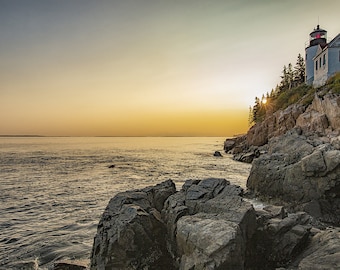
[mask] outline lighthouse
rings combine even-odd
[[[306,77],[306,83],[310,85],[312,85],[314,80],[314,57],[316,56],[319,46],[323,49],[327,46],[327,31],[322,29],[317,24],[317,28],[313,30],[310,34],[309,45],[305,50],[306,54],[305,58],[306,72],[305,71]]]

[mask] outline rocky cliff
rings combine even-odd
[[[325,142],[322,138],[314,137],[307,137],[295,130],[291,130],[284,135],[277,137],[271,139],[266,147],[267,151],[258,158],[254,159],[250,174],[247,183],[247,187],[258,195],[281,200],[293,208],[306,211],[310,214],[324,222],[340,225],[340,150],[338,147],[340,142],[338,138],[334,138],[331,142]]]
[[[257,210],[244,197],[242,188],[231,184],[223,179],[206,179],[202,180],[187,180],[179,192],[174,192],[174,184],[169,180],[156,186],[117,194],[109,203],[102,216],[94,242],[91,258],[91,269],[117,269],[124,270],[151,269],[212,270],[273,269],[295,264],[294,268],[288,269],[306,269],[312,264],[319,269],[324,265],[328,265],[330,269],[337,269],[340,265],[338,258],[340,254],[340,248],[331,237],[339,240],[340,234],[338,230],[328,230],[324,232],[312,231],[311,220],[310,216],[303,212],[299,212],[291,214],[287,213],[283,207],[269,206]],[[316,257],[332,249],[333,255],[321,261]]]
[[[253,126],[244,137],[225,141],[225,151],[233,153],[235,159],[246,162],[252,162],[253,164],[246,186],[257,195],[267,198],[277,199],[293,208],[306,211],[324,222],[340,225],[340,95],[322,90],[315,93],[312,103],[308,106],[296,103],[283,110],[278,111],[268,116],[261,122]]]
[[[246,137],[246,141],[249,146],[261,146],[267,143],[271,138],[283,135],[288,131],[295,127],[300,127],[303,132],[306,133],[318,134],[320,136],[327,136],[338,135],[340,131],[340,96],[330,93],[329,93],[321,97],[317,94],[315,94],[312,104],[308,106],[296,103],[283,110],[280,110],[266,117],[265,120],[253,126],[248,132]]]

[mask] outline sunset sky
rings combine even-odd
[[[298,53],[304,54],[304,50],[309,34],[318,23],[319,17],[320,27],[327,30],[329,39],[340,33],[339,0],[182,0],[115,0],[107,1],[95,0],[0,0],[0,134],[32,134],[64,136],[230,136],[247,131],[248,106],[253,104],[254,98],[272,89],[279,82],[283,66],[291,62],[294,66]]]

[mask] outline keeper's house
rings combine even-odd
[[[306,56],[305,60],[306,68],[306,83],[315,87],[318,87],[324,85],[327,79],[331,76],[337,72],[340,72],[340,33],[331,41],[327,44],[327,31],[322,29],[317,24],[317,28],[314,31],[310,33],[310,40],[309,45],[306,49]]]

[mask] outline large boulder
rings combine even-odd
[[[333,144],[321,140],[317,138],[308,138],[292,130],[282,136],[271,139],[268,144],[268,152],[253,161],[253,165],[247,183],[247,187],[251,190],[258,194],[281,199],[292,204],[304,205],[307,212],[309,203],[318,204],[321,212],[320,216],[322,220],[336,224],[340,224],[340,150],[335,148]]]
[[[91,258],[91,269],[124,269],[128,270],[139,269],[172,269],[172,265],[171,258],[167,251],[165,243],[165,235],[167,231],[165,226],[161,219],[160,211],[162,210],[164,201],[172,194],[176,192],[173,181],[167,181],[153,187],[120,193],[111,199],[103,214],[99,223],[97,233],[94,240],[93,248]]]
[[[165,203],[162,215],[164,220],[167,225],[169,238],[168,246],[173,247],[171,251],[174,261],[178,262],[177,267],[182,270],[189,269],[244,269],[245,261],[245,255],[247,242],[256,230],[256,220],[255,211],[251,204],[242,199],[243,190],[238,186],[232,185],[227,181],[223,179],[207,179],[200,181],[190,180],[185,183],[181,191],[169,197]]]
[[[246,246],[239,226],[235,223],[219,217],[213,214],[200,213],[192,216],[185,216],[178,220],[177,225],[177,236],[176,236],[179,254],[182,254],[180,261],[180,269],[244,269],[245,259],[245,250]]]

